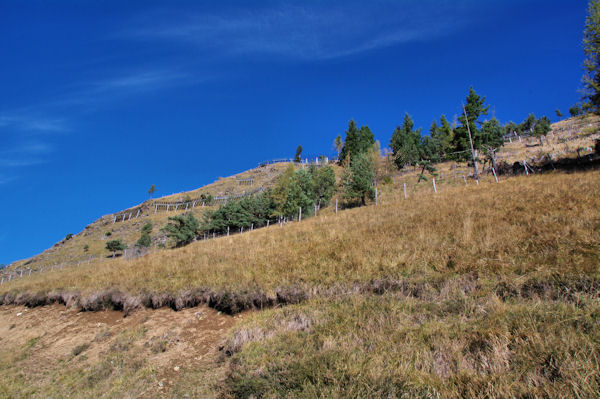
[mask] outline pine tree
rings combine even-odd
[[[482,141],[484,144],[483,150],[487,151],[487,155],[492,164],[493,169],[497,171],[496,156],[496,152],[504,143],[504,129],[499,122],[495,117],[490,120],[483,123],[481,130]]]
[[[155,193],[156,187],[154,184],[152,184],[148,191],[148,193],[150,196],[150,198],[152,198],[154,191]]]
[[[374,178],[373,162],[371,157],[361,152],[355,159],[350,168],[346,170],[344,178],[343,195],[344,199],[351,203],[359,202],[363,205],[366,205],[366,201],[369,197],[371,200],[374,196],[373,182]]]
[[[543,137],[547,137],[546,136],[551,130],[551,122],[549,118],[545,116],[543,116],[543,117],[536,121],[536,122],[533,129],[533,136],[538,137],[540,141],[540,145],[543,145]]]
[[[590,0],[588,7],[588,14],[586,20],[583,38],[583,42],[585,57],[584,65],[585,73],[583,79],[585,97],[591,109],[594,113],[600,113],[600,0]]]
[[[358,128],[354,120],[351,120],[349,123],[345,141],[341,150],[340,159],[342,161],[349,157],[351,164],[353,161],[353,157],[370,150],[375,141],[374,136],[368,126],[363,126]]]
[[[454,130],[453,145],[457,153],[457,158],[464,160],[472,159],[474,162],[474,174],[477,178],[478,173],[477,160],[477,152],[481,149],[484,144],[479,127],[483,124],[480,120],[481,117],[488,114],[489,106],[484,106],[485,98],[478,95],[471,86],[469,91],[463,111],[458,118],[460,125]],[[471,153],[471,141],[472,139],[473,151]]]
[[[105,248],[113,253],[113,259],[116,255],[116,251],[122,251],[126,249],[128,247],[120,240],[110,240],[112,241],[108,241]]]
[[[395,163],[398,169],[400,169],[407,165],[415,166],[421,158],[421,129],[414,130],[414,122],[407,112],[404,117],[403,124],[395,129],[391,137],[390,146],[393,152]]]
[[[188,213],[183,215],[178,215],[167,218],[170,222],[160,230],[166,233],[167,237],[171,238],[175,243],[177,248],[189,244],[196,238],[199,227],[199,223],[192,213]]]

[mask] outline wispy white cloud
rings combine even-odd
[[[154,22],[149,26],[149,21],[157,21],[152,15],[137,23],[138,27],[126,32],[127,37],[148,40],[173,40],[191,44],[212,53],[223,55],[256,54],[271,55],[303,60],[333,59],[400,44],[428,40],[460,29],[469,18],[469,10],[464,1],[441,1],[434,4],[430,1],[376,1],[360,4],[349,2],[331,4],[317,3],[310,6],[282,4],[267,8],[239,9],[218,14],[190,14],[176,16],[162,24]]]
[[[38,134],[42,133],[65,132],[69,130],[65,119],[49,118],[21,111],[18,111],[10,114],[0,114],[0,129],[5,130],[9,129],[24,132],[28,132]]]

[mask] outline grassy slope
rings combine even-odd
[[[226,397],[395,397],[403,394],[409,397],[593,397],[600,388],[600,305],[597,300],[600,287],[600,173],[594,172],[512,178],[501,182],[465,186],[443,186],[439,194],[394,200],[384,204],[316,217],[302,223],[254,231],[240,236],[195,243],[185,248],[155,254],[147,259],[109,262],[93,273],[87,268],[47,275],[45,279],[23,279],[15,288],[26,290],[74,289],[92,291],[114,286],[129,292],[180,290],[200,286],[237,292],[262,291],[271,294],[281,286],[294,286],[309,298],[300,304],[255,313],[232,332],[225,346],[225,372],[214,386],[214,393]],[[204,379],[201,373],[187,376],[187,385]]]
[[[158,253],[132,261],[119,260],[18,280],[2,291],[76,290],[87,293],[114,287],[133,294],[151,291],[175,293],[198,287],[235,293],[273,296],[291,291],[304,300],[298,304],[254,313],[230,333],[220,367],[226,371],[214,385],[212,394],[223,397],[472,397],[596,397],[600,387],[600,241],[600,174],[595,171],[585,173],[536,175],[466,186],[452,180],[441,183],[435,196],[428,182],[420,184],[405,201],[400,187],[405,179],[412,183],[413,175],[396,180],[394,187],[385,187],[380,205],[344,211],[334,215],[330,209],[303,223],[277,226]],[[203,372],[186,375],[187,387],[204,380]],[[126,378],[119,394],[129,394]]]

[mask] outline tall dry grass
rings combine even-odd
[[[466,273],[486,273],[498,280],[527,276],[542,279],[560,276],[565,279],[583,274],[597,279],[598,269],[600,216],[599,173],[557,174],[507,179],[498,184],[440,187],[436,196],[430,191],[404,199],[401,192],[390,192],[382,204],[325,215],[281,227],[277,225],[239,235],[195,243],[183,248],[160,252],[132,261],[118,260],[46,273],[5,284],[0,292],[49,291],[53,290],[89,292],[111,288],[134,294],[145,292],[176,292],[200,287],[218,290],[241,291],[261,291],[271,296],[280,287],[298,286],[309,292],[383,279],[393,280],[432,281]]]

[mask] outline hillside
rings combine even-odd
[[[389,184],[380,184],[378,204],[335,212],[333,205],[300,223],[279,224],[234,235],[195,242],[182,248],[161,250],[136,259],[116,258],[52,270],[13,280],[0,287],[0,374],[0,397],[64,397],[76,392],[77,397],[416,397],[596,397],[600,387],[600,178],[597,168],[586,172],[500,176],[499,184],[488,173],[477,183],[462,176],[470,172],[465,165],[440,164],[435,190],[432,181],[417,183],[415,170],[395,174]],[[590,146],[594,135],[572,122],[555,138],[575,137]],[[506,162],[518,162],[523,154],[513,144],[504,154]],[[144,221],[129,221],[133,235]],[[528,151],[527,140],[521,139],[522,151]],[[109,217],[98,233],[113,221]]]

